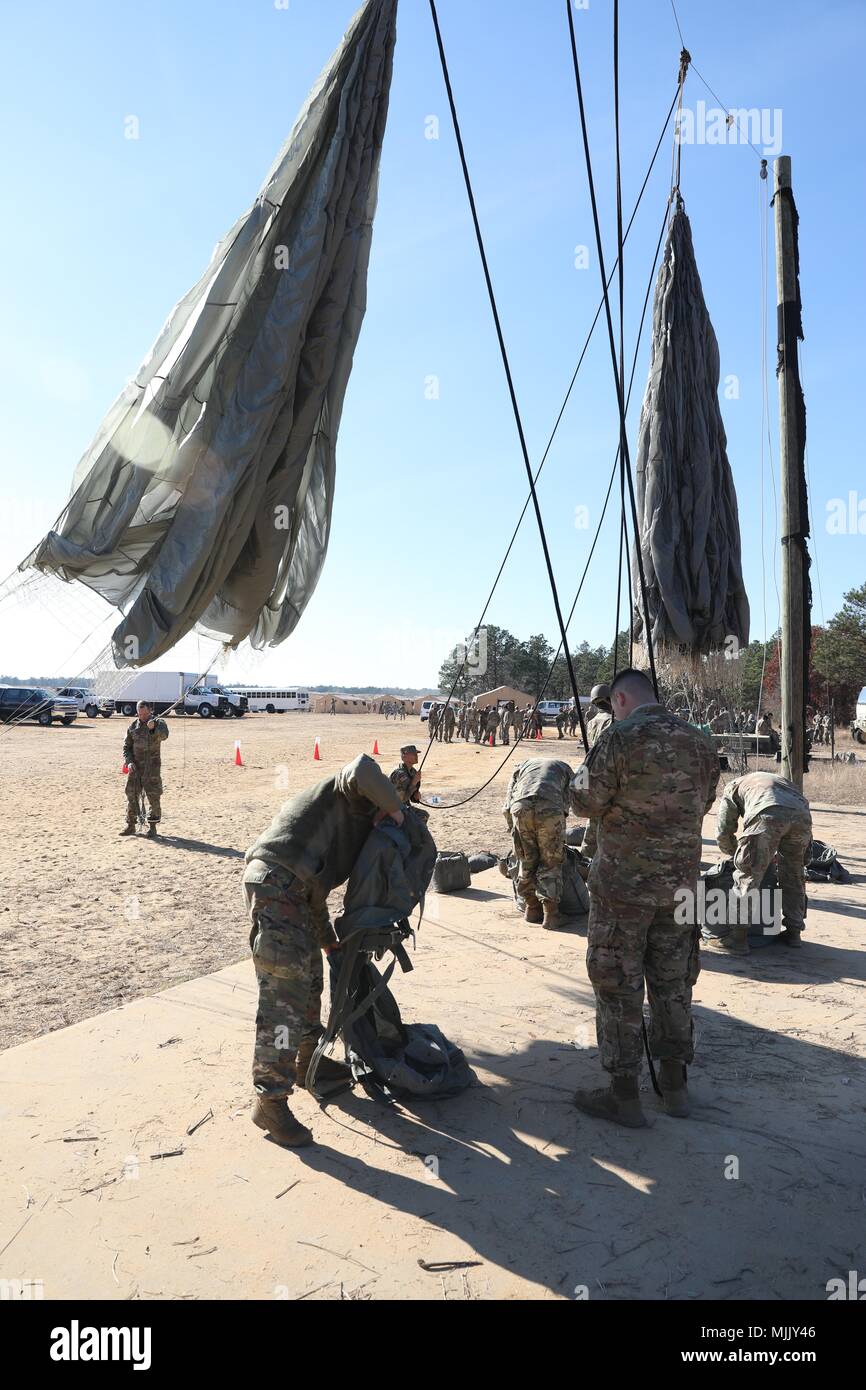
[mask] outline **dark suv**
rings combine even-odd
[[[44,690],[33,688],[11,687],[0,687],[0,721],[5,723],[34,720],[44,727],[50,726],[52,722],[54,700]]]

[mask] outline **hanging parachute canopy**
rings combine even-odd
[[[326,554],[334,488],[336,439],[343,401],[366,305],[366,281],[395,42],[397,0],[366,0],[310,96],[253,205],[220,242],[202,279],[173,310],[146,362],[109,411],[76,471],[73,494],[58,524],[22,564],[84,583],[127,614],[111,637],[116,665],[145,665],[166,652],[192,628],[236,646],[248,636],[254,646],[276,645],[292,632],[315,588]]]
[[[676,649],[693,657],[749,640],[749,605],[743,582],[738,508],[717,392],[720,368],[718,345],[707,310],[695,258],[689,221],[678,193],[655,290],[650,371],[641,413],[636,464],[636,500],[651,636],[655,646]],[[634,631],[637,638],[644,634],[643,615],[635,562]]]

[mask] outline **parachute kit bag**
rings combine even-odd
[[[469,887],[471,882],[471,873],[468,858],[461,852],[439,852],[434,866],[431,885],[434,892],[442,894],[457,892]]]

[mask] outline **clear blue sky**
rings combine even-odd
[[[2,22],[5,59],[0,105],[4,139],[2,410],[4,503],[0,517],[0,579],[6,575],[60,512],[78,459],[118,390],[143,359],[169,310],[201,273],[217,240],[250,202],[309,90],[356,8],[352,0],[176,0],[85,0],[77,5],[7,6]],[[279,650],[228,667],[239,679],[419,685],[433,681],[446,645],[475,622],[525,495],[525,479],[461,180],[426,0],[401,0],[393,86],[365,320],[340,435],[334,527],[323,579],[295,635]],[[680,20],[694,63],[727,106],[779,109],[800,212],[810,472],[816,540],[815,621],[836,611],[844,591],[866,579],[865,536],[827,534],[827,502],[866,489],[861,441],[850,425],[862,406],[864,160],[862,98],[866,11],[861,0],[678,1]],[[540,458],[599,296],[599,283],[562,0],[439,0],[439,12],[531,454]],[[761,321],[758,159],[747,144],[684,146],[682,186],[725,376],[738,377],[739,399],[721,399],[739,501],[754,637],[764,633],[761,545]],[[587,552],[615,451],[618,424],[606,335],[598,331],[539,487],[557,574],[568,606]],[[669,0],[623,0],[621,48],[624,201],[630,209],[674,90],[680,45]],[[609,264],[615,252],[610,0],[594,0],[575,13]],[[556,628],[534,523],[529,515],[488,617],[523,636]],[[63,671],[79,630],[38,607],[3,615],[2,670],[24,674]],[[660,157],[625,256],[629,355],[671,177],[669,142]],[[615,519],[612,515],[571,630],[575,641],[610,642],[614,627]],[[769,463],[765,462],[768,631],[776,627],[776,526]],[[771,243],[770,404],[776,462],[775,301]],[[631,411],[632,447],[649,356],[644,338]],[[717,104],[693,71],[685,105]],[[593,246],[588,270],[573,266],[577,244]],[[177,667],[196,667],[196,644],[177,655]],[[140,139],[124,139],[124,120],[138,117]],[[425,379],[439,377],[440,399],[425,399]],[[439,140],[424,138],[430,115],[442,121]],[[590,530],[574,527],[578,506],[588,507]]]

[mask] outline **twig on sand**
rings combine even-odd
[[[300,1181],[300,1179],[297,1179],[286,1188],[276,1195],[275,1199],[278,1199],[285,1195],[293,1189]]]
[[[212,1108],[210,1108],[208,1112],[199,1120],[188,1128],[186,1132],[188,1136],[192,1136],[198,1128],[205,1124],[208,1120],[212,1120],[214,1116]]]
[[[484,1264],[481,1260],[427,1262],[419,1258],[417,1262],[420,1268],[427,1272],[439,1274],[476,1267],[480,1267]]]
[[[298,1239],[297,1243],[316,1249],[340,1259],[346,1260],[356,1264],[379,1277],[380,1273],[349,1255],[340,1253],[312,1242]]]
[[[174,1150],[161,1152],[150,1155],[151,1160],[158,1160],[176,1156],[180,1156],[185,1152],[182,1146]]]

